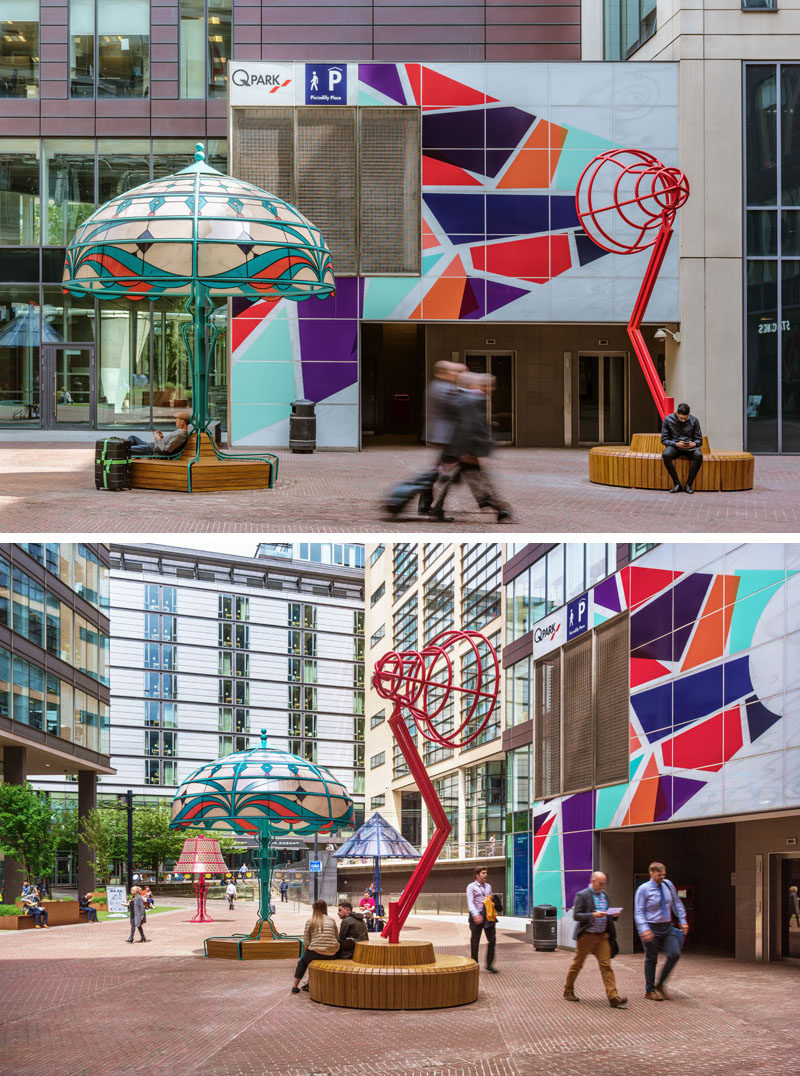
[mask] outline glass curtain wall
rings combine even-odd
[[[150,0],[70,0],[69,18],[70,30],[70,97],[114,97],[145,98],[149,96],[150,20]]]
[[[39,0],[3,0],[0,10],[0,97],[12,97],[35,98],[39,97]]]
[[[224,97],[226,93],[227,63],[232,51],[232,9],[231,0],[180,0],[180,97],[185,98]]]
[[[754,64],[745,66],[746,252],[746,448],[755,453],[800,453],[800,64]]]
[[[172,422],[175,409],[191,406],[191,378],[180,329],[188,318],[182,299],[151,302],[73,300],[60,289],[64,250],[79,224],[100,204],[152,178],[178,172],[193,160],[195,143],[192,139],[0,140],[0,424],[38,426],[41,420],[40,375],[41,344],[88,343],[96,345],[97,422],[100,427],[157,427]],[[210,377],[211,417],[226,422],[227,392],[227,307],[222,302],[211,319],[218,331]],[[226,140],[208,140],[208,160],[218,171],[227,171]]]

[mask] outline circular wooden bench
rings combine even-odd
[[[630,488],[669,490],[672,482],[662,462],[663,447],[659,434],[634,434],[630,446],[597,445],[589,451],[589,477],[591,482]],[[707,438],[703,438],[703,464],[693,484],[695,491],[727,491],[752,489],[754,478],[754,456],[746,452],[711,452]],[[689,459],[679,458],[674,461],[681,483],[686,483],[690,464]]]
[[[134,457],[131,465],[132,487],[180,492],[208,492],[272,488],[277,474],[277,457],[267,453],[257,457],[244,454],[222,453],[216,450],[207,434],[201,435],[199,453],[197,449],[197,433],[191,433],[183,450],[177,457]]]
[[[298,959],[301,952],[301,942],[299,938],[273,936],[267,924],[258,921],[250,935],[217,936],[205,939],[204,944],[205,956],[211,958],[238,960],[259,960]]]
[[[309,966],[309,992],[312,1000],[334,1006],[362,1009],[410,1010],[443,1008],[467,1004],[478,1000],[479,968],[476,962],[466,957],[435,954],[431,942],[402,942],[393,945],[377,941],[357,942],[353,960],[313,961]]]

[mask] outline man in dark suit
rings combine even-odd
[[[588,955],[593,954],[597,960],[610,1005],[615,1008],[627,1004],[627,998],[619,995],[611,962],[612,957],[618,953],[614,917],[607,914],[609,902],[605,889],[607,878],[603,872],[595,871],[591,877],[589,886],[576,895],[573,911],[575,925],[576,953],[568,971],[564,989],[564,999],[577,1002],[579,998],[574,994],[574,983]]]

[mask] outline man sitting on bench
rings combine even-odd
[[[131,447],[130,453],[132,457],[152,457],[172,455],[183,447],[187,440],[189,431],[188,425],[191,418],[191,413],[187,411],[178,411],[175,416],[176,430],[166,435],[159,430],[154,431],[154,442],[144,441],[136,435],[129,435],[128,440]]]
[[[675,413],[665,416],[662,425],[661,440],[665,447],[662,454],[663,463],[673,483],[672,494],[684,490],[688,495],[694,492],[692,484],[703,462],[702,447],[702,434],[699,422],[696,417],[690,414],[690,406],[686,403],[679,403]],[[691,460],[686,486],[681,485],[674,462],[677,457],[687,458]]]

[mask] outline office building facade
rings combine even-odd
[[[615,901],[628,909],[651,860],[666,861],[670,876],[685,896],[695,943],[732,956],[763,961],[800,957],[800,936],[786,925],[789,885],[798,884],[800,861],[795,850],[800,819],[800,692],[797,681],[800,635],[797,613],[798,546],[676,543],[660,545],[629,561],[617,551],[617,569],[598,579],[591,572],[556,605],[546,604],[551,581],[569,575],[569,548],[561,546],[516,550],[503,567],[513,642],[506,643],[508,772],[510,833],[507,845],[517,907],[546,903],[557,907],[563,944],[570,943],[572,901],[594,867],[607,871]],[[618,933],[624,950],[637,944],[631,915],[621,917]],[[586,570],[600,558],[586,545]]]
[[[0,546],[0,749],[2,753],[2,781],[22,785],[27,779],[38,788],[65,782],[81,816],[95,806],[98,775],[111,775],[109,734],[109,555],[106,547],[88,543],[22,543]],[[79,884],[91,889],[94,877],[86,846],[79,843],[77,869]],[[20,890],[22,879],[19,864],[8,860],[3,865],[4,891],[14,894]]]

